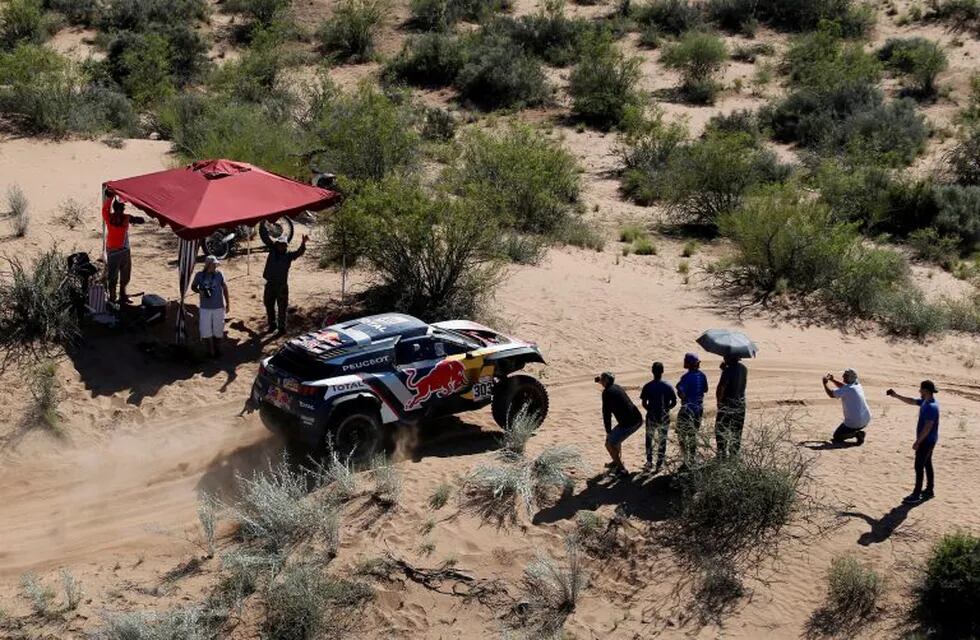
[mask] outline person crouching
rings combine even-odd
[[[604,426],[607,435],[605,445],[612,461],[608,464],[611,473],[626,476],[628,472],[623,463],[621,453],[622,444],[627,438],[638,430],[642,424],[642,416],[639,410],[622,387],[616,384],[614,375],[609,372],[604,372],[595,378],[595,382],[603,386],[602,397],[602,411]],[[617,424],[613,428],[612,423],[612,417],[616,418]]]

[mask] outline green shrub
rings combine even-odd
[[[756,145],[752,139],[744,134],[714,134],[707,137],[676,148],[669,158],[660,175],[650,177],[661,183],[662,198],[669,203],[674,216],[681,221],[714,227],[721,216],[736,209],[749,189],[759,185],[783,181],[789,177],[791,169],[779,163],[774,153]]]
[[[441,142],[448,142],[455,138],[458,122],[457,117],[449,110],[437,107],[427,107],[422,110],[421,118],[420,133],[423,139]]]
[[[19,43],[40,44],[46,39],[48,29],[40,0],[9,0],[0,10],[0,49],[13,50]]]
[[[640,58],[628,58],[606,40],[597,37],[586,49],[582,57],[571,73],[568,90],[572,100],[572,112],[576,117],[604,128],[617,126],[623,121],[629,111],[642,106],[643,98],[637,87],[640,77]]]
[[[674,123],[666,125],[660,121],[656,121],[624,136],[618,152],[622,163],[621,189],[624,194],[639,204],[648,205],[664,197],[666,188],[662,178],[668,162],[678,148],[685,144],[686,132],[681,125]]]
[[[468,49],[465,62],[455,80],[461,98],[481,108],[490,109],[534,106],[542,103],[550,97],[551,90],[539,61],[525,52],[519,45],[509,38],[495,34],[466,39]]]
[[[373,52],[375,34],[382,24],[387,7],[383,0],[345,0],[336,6],[333,16],[321,25],[317,34],[321,47],[325,52],[334,54],[343,60],[366,61]]]
[[[33,363],[58,356],[75,342],[80,334],[75,309],[81,298],[81,292],[68,276],[66,256],[56,249],[49,249],[34,256],[29,264],[25,264],[16,256],[8,258],[7,275],[0,283],[0,350],[3,362],[27,361]]]
[[[269,584],[265,593],[265,618],[263,624],[264,637],[280,640],[312,640],[321,637],[324,629],[330,629],[331,634],[341,637],[358,625],[358,616],[354,615],[372,595],[371,589],[365,584],[336,579],[325,576],[318,567],[307,564],[290,564],[285,567],[275,581]]]
[[[243,14],[252,26],[260,28],[268,27],[281,21],[288,11],[291,4],[290,0],[226,0],[223,4],[223,11]]]
[[[112,0],[99,9],[98,25],[101,30],[109,33],[117,31],[145,32],[153,28],[179,23],[188,24],[197,21],[203,21],[208,17],[209,11],[206,0]]]
[[[976,30],[980,29],[980,0],[931,0],[928,4],[929,8],[928,19],[946,21],[951,23],[954,30],[962,31],[971,29]]]
[[[920,37],[890,38],[878,52],[878,58],[892,71],[905,75],[911,81],[911,89],[920,95],[931,96],[936,93],[935,78],[948,67],[948,58],[936,42]]]
[[[57,12],[64,16],[69,24],[78,25],[91,26],[95,21],[101,6],[98,0],[44,0],[42,4],[45,9]]]
[[[832,25],[823,25],[820,30],[799,36],[793,40],[785,58],[785,66],[789,76],[790,86],[794,89],[808,89],[822,93],[839,89],[848,85],[863,86],[876,84],[881,78],[881,65],[874,56],[866,52],[860,42],[849,42],[843,39],[839,29]]]
[[[918,589],[918,612],[925,626],[942,637],[969,637],[980,634],[980,537],[960,532],[944,536],[933,548],[926,567],[925,575]]]
[[[957,186],[942,186],[935,189],[935,199],[938,211],[934,222],[936,230],[941,234],[955,237],[959,239],[961,251],[965,254],[970,254],[980,248],[980,186],[961,187]]]
[[[176,91],[175,84],[170,72],[170,43],[162,36],[156,33],[139,34],[127,32],[115,38],[108,48],[106,63],[110,75],[138,105],[148,105],[156,101],[165,99]]]
[[[719,114],[712,117],[708,122],[705,129],[705,135],[718,134],[744,134],[755,141],[762,142],[763,132],[756,112],[745,110],[736,110],[728,114]]]
[[[632,7],[631,16],[639,25],[654,26],[662,33],[677,35],[697,29],[702,23],[703,17],[700,7],[696,4],[687,0],[650,0],[644,4]]]
[[[183,94],[175,97],[160,107],[157,116],[159,129],[171,139],[175,151],[187,162],[203,158],[235,158],[287,176],[307,176],[309,169],[296,154],[299,143],[296,133],[291,125],[259,105],[227,101],[218,97],[209,98],[196,94]]]
[[[639,237],[633,244],[632,250],[636,255],[647,256],[657,254],[657,246],[647,237]]]
[[[853,155],[874,158],[876,162],[890,166],[904,166],[912,162],[923,150],[929,134],[924,117],[917,109],[916,104],[911,99],[900,99],[852,115],[842,122],[838,128],[827,136],[822,142],[833,150],[844,150]]]
[[[430,320],[451,317],[478,317],[500,277],[499,239],[495,220],[471,201],[426,195],[418,184],[397,178],[388,178],[379,182],[367,182],[346,198],[339,210],[325,221],[328,232],[327,258],[335,260],[343,256],[364,258],[375,277],[366,297],[367,303],[373,308],[402,311]]]
[[[212,92],[222,94],[231,100],[273,105],[278,101],[287,104],[292,100],[292,96],[284,86],[283,76],[288,60],[283,48],[281,34],[274,31],[257,31],[253,36],[252,44],[238,59],[224,63],[212,73],[208,83]]]
[[[411,0],[410,9],[413,23],[416,27],[428,30],[446,30],[457,22],[463,20],[480,21],[499,11],[507,11],[511,9],[513,4],[513,0]]]
[[[811,0],[804,2],[797,0],[708,0],[706,7],[708,17],[722,28],[734,32],[751,33],[753,25],[760,22],[780,30],[805,32],[816,29],[822,21],[834,21],[846,36],[853,37],[864,34],[874,23],[874,15],[863,6],[854,6],[853,0]]]
[[[602,227],[594,222],[579,218],[572,218],[554,234],[554,239],[560,243],[585,249],[601,252],[605,245],[605,238],[602,231]]]
[[[71,132],[93,134],[113,130],[130,131],[135,128],[135,115],[127,99],[111,90],[91,84],[81,70],[69,60],[46,48],[22,44],[9,53],[0,53],[0,111],[18,127],[30,133],[61,135]]]
[[[762,42],[758,42],[748,45],[738,45],[732,50],[731,57],[734,60],[754,64],[759,56],[770,56],[775,53],[775,49],[771,44]]]
[[[531,265],[538,264],[544,257],[548,247],[547,240],[537,235],[513,233],[505,233],[501,239],[501,251],[507,260],[516,264]]]
[[[309,146],[316,151],[309,154],[318,166],[354,180],[377,180],[395,171],[409,171],[417,166],[421,141],[413,125],[413,116],[409,110],[368,84],[362,84],[350,93],[340,92],[327,85],[311,111],[305,128]]]
[[[917,259],[937,264],[948,270],[952,269],[957,261],[960,248],[960,240],[957,236],[941,235],[935,228],[927,227],[912,232],[907,239]]]
[[[721,28],[731,32],[743,33],[752,32],[759,19],[757,8],[760,0],[708,0],[705,5],[706,13],[709,19],[715,23]]]
[[[687,32],[677,44],[666,50],[660,60],[667,68],[679,71],[683,79],[682,91],[692,101],[702,103],[711,103],[718,88],[714,77],[727,58],[727,51],[723,41],[715,35],[702,32]]]
[[[971,186],[980,186],[980,126],[973,126],[967,130],[963,136],[947,155],[946,160],[949,166],[953,179],[959,184]]]
[[[722,563],[736,567],[741,560],[763,552],[778,541],[792,518],[805,510],[805,490],[810,480],[809,471],[813,460],[803,455],[791,439],[788,426],[763,422],[746,431],[738,457],[721,460],[716,458],[689,465],[678,477],[680,492],[680,508],[676,518],[668,524],[664,532],[676,549],[699,567]]]
[[[862,317],[871,317],[882,311],[901,290],[909,288],[906,267],[895,252],[869,248],[863,245],[854,225],[839,222],[828,206],[803,199],[793,188],[782,187],[769,190],[747,201],[742,208],[721,218],[721,230],[736,244],[737,254],[721,272],[723,282],[759,291],[767,295],[785,288],[800,294],[819,294],[828,306],[841,308]]]
[[[463,44],[458,36],[441,33],[426,33],[409,38],[398,55],[387,63],[384,70],[384,78],[389,81],[398,80],[412,85],[424,87],[439,87],[452,85],[466,60]]]
[[[496,135],[473,130],[463,136],[459,146],[458,157],[446,170],[444,178],[453,191],[481,204],[490,216],[501,225],[521,232],[554,235],[578,215],[580,188],[579,170],[575,158],[558,143],[524,125],[514,124]]]
[[[646,235],[646,230],[642,225],[634,224],[627,224],[620,228],[619,233],[619,242],[632,243],[638,239]]]
[[[827,635],[838,629],[853,630],[855,624],[867,619],[874,614],[884,589],[883,580],[872,568],[862,566],[853,556],[840,556],[832,561],[828,574],[827,602],[821,614],[825,620],[821,627]]]
[[[552,65],[565,66],[579,59],[585,50],[597,36],[602,35],[589,20],[582,18],[568,18],[564,12],[564,0],[546,0],[540,12],[515,18],[497,18],[483,27],[489,33],[498,33],[514,41],[528,52]]]

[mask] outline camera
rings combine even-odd
[[[213,297],[213,288],[210,286],[201,286],[200,290],[204,297],[209,298]]]

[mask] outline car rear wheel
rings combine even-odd
[[[339,409],[339,413],[336,418],[331,420],[331,427],[328,432],[327,446],[334,449],[341,459],[349,459],[355,463],[361,463],[369,461],[374,454],[379,450],[382,442],[382,427],[380,417],[376,411],[363,406],[347,409]]]
[[[547,391],[542,383],[532,376],[519,374],[504,379],[498,383],[498,387],[495,391],[492,404],[492,411],[495,422],[504,430],[510,430],[515,421],[523,415],[534,421],[535,430],[546,418],[549,407],[549,399]]]

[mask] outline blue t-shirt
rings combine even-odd
[[[708,390],[708,383],[706,375],[701,370],[688,370],[680,379],[677,385],[677,391],[682,397],[682,407],[699,411],[703,410],[703,399]]]
[[[670,410],[676,405],[677,401],[676,395],[672,386],[668,383],[662,380],[654,380],[647,383],[641,391],[641,398],[647,406],[648,419],[658,422],[664,422],[669,419]]]
[[[916,433],[917,437],[921,435],[925,427],[926,422],[931,421],[934,423],[933,427],[923,443],[929,444],[936,444],[938,440],[939,422],[940,415],[939,406],[935,399],[927,402],[919,398],[916,402],[920,408],[917,425]]]
[[[201,271],[196,273],[192,283],[192,290],[197,291],[200,295],[200,309],[220,309],[224,307],[223,294],[223,290],[222,286],[224,282],[223,276],[220,271],[209,272],[205,271]]]

